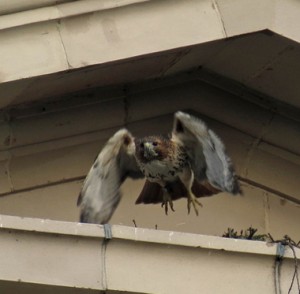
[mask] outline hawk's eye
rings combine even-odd
[[[152,142],[153,147],[154,146],[157,146],[159,144],[156,142]]]

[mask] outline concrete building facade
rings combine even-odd
[[[96,1],[92,0],[32,1],[13,1],[0,3],[0,202],[2,249],[5,267],[0,270],[0,291],[5,293],[92,293],[100,290],[106,293],[277,293],[279,288],[286,294],[293,275],[293,252],[286,248],[279,281],[274,271],[277,245],[253,241],[229,240],[219,237],[230,227],[238,231],[253,226],[262,234],[270,233],[277,240],[288,234],[293,240],[300,240],[299,186],[300,168],[300,45],[300,4],[293,0],[190,0],[184,1],[172,0],[158,1],[152,0]],[[95,157],[105,142],[115,131],[125,126],[136,136],[171,132],[173,113],[178,110],[191,111],[204,120],[223,139],[236,168],[244,194],[241,198],[224,194],[201,199],[204,205],[198,217],[188,213],[183,199],[175,202],[175,212],[166,216],[160,205],[134,205],[144,181],[128,181],[124,184],[122,201],[112,219],[112,240],[102,226],[78,224],[77,198],[83,181]]]

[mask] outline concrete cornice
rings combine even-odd
[[[14,5],[13,1],[0,5],[0,30],[10,29],[16,27],[45,22],[59,20],[66,18],[112,9],[148,1],[152,0],[128,0],[116,1],[108,0],[104,1],[90,0],[78,0],[42,1],[37,1],[31,0],[18,6]]]
[[[219,15],[220,21],[220,26],[223,26],[226,37],[230,37],[238,35],[267,29],[283,35],[296,41],[300,40],[298,20],[300,16],[299,2],[290,0],[269,0],[265,1],[253,0],[245,0],[241,1],[235,0],[230,1],[218,0],[210,0],[212,10],[216,10]],[[144,2],[155,2],[151,0],[128,0],[116,1],[108,0],[104,1],[90,0],[61,0],[57,1],[51,0],[43,1],[27,0],[25,1],[15,0],[13,1],[6,1],[0,5],[0,30],[3,30],[26,25],[57,20],[86,14],[123,7],[129,5],[135,5]]]
[[[74,2],[74,0],[13,0],[9,1],[2,1],[0,4],[0,15],[4,15],[11,14],[19,12],[22,12],[39,8],[51,6],[57,4],[68,2]]]
[[[117,61],[150,54],[194,45],[255,32],[267,29],[298,42],[300,41],[299,21],[300,17],[300,2],[291,0],[282,1],[278,0],[259,1],[255,0],[232,1],[216,0],[192,0],[184,2],[172,0],[164,1],[143,0],[103,1],[90,0],[68,1],[28,1],[15,0],[0,4],[0,40],[3,45],[0,51],[1,74],[0,79],[1,83],[43,76],[49,74]]]

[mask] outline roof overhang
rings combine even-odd
[[[297,78],[300,74],[299,49],[300,32],[299,28],[300,10],[300,3],[291,0],[277,1],[255,1],[251,0],[235,1],[210,0],[172,1],[135,0],[113,1],[94,1],[90,0],[70,1],[10,1],[0,5],[0,58],[1,68],[0,89],[1,93],[0,108],[16,104],[58,96],[84,89],[114,85],[121,85],[151,79],[164,78],[168,76],[201,68],[204,73],[213,73],[216,77],[212,80],[217,84],[223,78],[232,80],[244,86],[299,108],[300,87]]]

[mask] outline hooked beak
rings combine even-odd
[[[144,144],[144,157],[147,158],[157,156],[158,154],[156,153],[152,144],[148,142],[147,142],[145,143]]]

